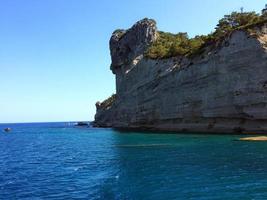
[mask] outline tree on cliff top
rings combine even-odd
[[[220,40],[235,30],[240,29],[248,30],[250,26],[256,25],[256,24],[267,21],[267,15],[260,15],[254,12],[233,12],[229,15],[226,15],[221,19],[216,27],[214,32],[208,35],[203,35],[194,37],[194,38],[189,39],[187,33],[170,34],[172,33],[159,32],[159,37],[149,48],[145,53],[145,56],[152,59],[162,59],[181,55],[182,56],[190,56],[198,54],[202,51],[204,47],[208,45],[213,44]]]
[[[241,13],[237,12],[233,12],[229,15],[225,15],[224,18],[221,19],[215,29],[217,30],[214,33],[215,37],[220,37],[236,29],[251,25],[258,23],[263,20],[261,15],[260,15],[255,12],[249,12]]]

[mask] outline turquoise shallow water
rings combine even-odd
[[[47,123],[45,124],[18,124],[8,125],[14,129],[11,133],[7,134],[0,132],[0,199],[105,199],[109,200],[116,199],[138,200],[145,199],[194,199],[198,200],[217,199],[267,199],[267,142],[240,142],[235,140],[242,136],[236,135],[161,134],[123,133],[108,129],[81,128],[65,127],[65,123]],[[7,125],[0,125],[1,130]]]

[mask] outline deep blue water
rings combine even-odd
[[[218,199],[267,199],[267,142],[240,142],[235,140],[241,137],[240,135],[161,134],[127,133],[117,132],[110,129],[78,128],[65,126],[65,123],[46,123],[44,124],[24,124],[0,125],[0,130],[8,126],[14,130],[10,133],[0,132],[0,199],[105,199],[109,200],[118,199],[136,200],[149,199],[160,199],[164,200],[179,199],[211,200]]]

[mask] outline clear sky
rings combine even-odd
[[[95,101],[103,100],[115,92],[115,81],[114,76],[109,69],[110,59],[108,42],[112,32],[118,28],[129,28],[137,21],[145,17],[156,19],[159,30],[171,32],[188,32],[190,36],[209,33],[211,32],[220,18],[232,11],[239,11],[241,6],[246,11],[254,10],[258,12],[263,8],[267,0],[136,0],[132,1],[123,0],[0,0],[0,98],[0,122],[37,122],[93,120],[95,112]]]

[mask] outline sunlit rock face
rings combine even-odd
[[[133,25],[134,26],[127,30],[118,30],[114,31],[111,37],[110,42],[110,49],[112,62],[111,69],[115,74],[117,69],[126,67],[133,62],[133,60],[142,55],[149,45],[156,40],[157,34],[157,30],[155,21],[150,19],[145,18]]]
[[[116,76],[117,97],[115,103],[107,109],[98,109],[95,119],[95,126],[121,128],[155,130],[163,131],[192,132],[253,133],[267,133],[267,36],[266,25],[257,28],[257,36],[253,36],[242,30],[236,31],[226,38],[220,46],[215,49],[207,49],[200,55],[193,58],[179,57],[154,60],[144,57],[144,53],[150,44],[157,39],[156,23],[152,20],[144,19],[137,23],[127,31],[120,30],[113,33],[110,42],[110,46],[112,62],[111,69]]]

